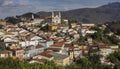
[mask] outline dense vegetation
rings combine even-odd
[[[108,34],[110,33],[110,30],[107,26],[104,30],[99,28],[100,27],[95,26],[95,27],[90,28],[97,31],[97,32],[90,36],[93,38],[93,39],[95,43],[100,42],[102,42],[106,44],[118,44],[120,40],[120,39],[119,39],[114,35],[109,36]]]
[[[5,21],[13,24],[16,24],[22,21],[20,20],[22,19],[18,19],[13,17],[8,17],[4,19],[7,20]]]
[[[15,60],[11,58],[6,58],[8,59],[0,59],[0,69],[66,69],[62,66],[58,66],[52,61],[46,61],[45,64],[33,63],[35,64],[29,64],[28,62],[24,61],[25,62],[20,61],[17,59],[15,59]]]
[[[57,64],[53,61],[46,61],[44,64],[34,63],[31,64],[27,62],[29,61],[19,61],[18,59],[6,58],[7,59],[3,58],[0,58],[0,69],[120,69],[120,51],[116,52],[113,53],[108,56],[107,59],[108,59],[113,63],[114,63],[113,67],[112,65],[101,64],[100,62],[100,58],[102,57],[99,53],[99,48],[95,48],[95,49],[92,48],[89,50],[88,57],[79,59],[72,63],[72,64],[65,66],[61,66],[55,65]]]
[[[46,32],[50,31],[50,27],[47,23],[45,26],[40,26],[42,25],[38,26],[41,28],[39,29],[45,32]]]
[[[116,52],[115,52],[111,54],[110,54],[108,58],[109,58],[111,62],[115,64],[115,69],[120,69],[120,51]]]
[[[119,35],[120,35],[120,21],[115,21],[117,22],[107,22],[108,26],[111,30],[113,32]]]
[[[4,27],[1,23],[0,25],[0,29],[2,29]]]
[[[100,64],[100,59],[99,61],[100,58],[96,56],[95,52],[98,50],[93,50],[90,52],[95,54],[89,57],[91,58],[87,57],[89,58],[84,58],[80,59],[74,63],[71,64],[67,66],[60,66],[56,65],[54,61],[47,61],[43,64],[36,63],[30,64],[26,61],[22,62],[24,61],[20,61],[17,59],[8,58],[6,59],[0,59],[0,69],[120,69],[120,52],[116,52],[109,55],[111,56],[108,56],[108,59],[110,59],[110,61],[114,63],[114,66],[102,64]]]

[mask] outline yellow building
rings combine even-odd
[[[51,28],[52,31],[57,30],[59,26],[57,25],[52,25]]]
[[[57,65],[62,65],[63,66],[71,64],[70,63],[70,57],[64,54],[52,53],[52,54],[54,57],[54,59]]]

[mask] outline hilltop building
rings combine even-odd
[[[58,13],[52,12],[52,23],[56,24],[60,24],[61,22],[61,13],[60,12]]]

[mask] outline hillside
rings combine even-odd
[[[104,23],[105,22],[116,21],[120,20],[120,3],[118,2],[114,2],[116,3],[112,3],[105,5],[95,8],[87,8],[77,9],[66,11],[62,11],[62,18],[67,18],[76,20],[80,22],[89,23]],[[51,16],[49,15],[52,13],[48,12],[39,12],[35,14],[39,15],[41,17]]]
[[[32,15],[34,15],[34,18],[38,18],[41,17],[33,13],[29,12],[30,13],[26,13],[18,17],[28,18],[32,18]]]

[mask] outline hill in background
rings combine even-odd
[[[85,23],[103,23],[107,22],[116,21],[120,20],[120,3],[118,2],[113,2],[115,3],[110,3],[106,5],[101,6],[96,8],[87,8],[77,9],[66,11],[62,11],[62,18],[65,18],[77,20],[77,21]],[[51,12],[39,12],[35,14],[40,15],[38,16],[43,17],[50,16]]]

